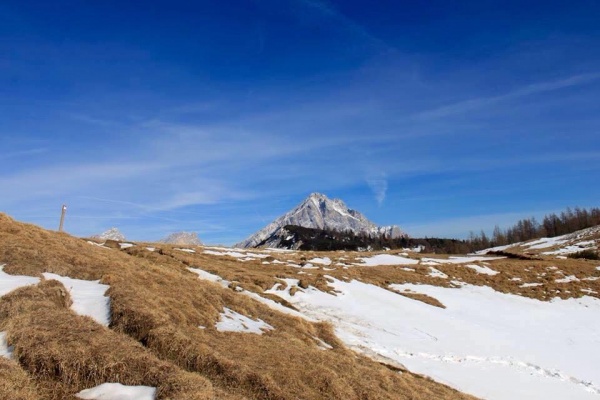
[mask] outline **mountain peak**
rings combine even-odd
[[[235,247],[253,247],[262,246],[279,233],[284,226],[293,225],[316,229],[331,229],[341,231],[352,231],[356,233],[366,233],[372,236],[380,236],[384,235],[393,238],[400,237],[404,235],[398,226],[380,227],[367,219],[364,215],[357,211],[348,208],[341,199],[331,199],[321,193],[313,192],[301,203],[296,207],[242,242],[238,243]]]
[[[124,235],[120,232],[118,228],[114,227],[113,227],[103,232],[103,233],[92,236],[92,238],[100,240],[106,240],[125,241],[126,239]]]
[[[317,192],[313,192],[308,196],[309,200],[311,198],[315,198],[320,199],[322,198],[327,199],[329,198],[325,195],[321,193]]]
[[[176,232],[169,235],[165,238],[159,241],[161,243],[179,245],[202,245],[202,243],[198,237],[197,233],[193,232]]]

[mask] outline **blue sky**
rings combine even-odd
[[[316,191],[340,198],[378,224],[398,224],[413,236],[466,236],[469,231],[508,225],[520,217],[539,216],[571,206],[599,206],[600,184],[600,1],[551,2],[519,1],[427,2],[290,0],[101,2],[100,6],[87,2],[7,1],[0,2],[0,210],[18,219],[57,229],[61,203],[69,205],[65,229],[74,235],[91,235],[116,225],[132,240],[156,240],[178,230],[196,231],[205,242],[231,244],[245,238]]]

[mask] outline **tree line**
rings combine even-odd
[[[501,246],[534,239],[564,235],[583,229],[600,225],[600,208],[583,209],[578,207],[573,209],[569,208],[558,214],[554,213],[546,215],[542,221],[538,221],[533,217],[520,220],[512,226],[506,229],[495,227],[490,238],[483,230],[479,234],[471,233],[469,238],[465,240],[442,238],[414,238],[410,237],[392,238],[376,235],[370,235],[364,232],[356,233],[350,230],[342,232],[330,229],[322,230],[290,225],[284,227],[285,237],[281,239],[280,246],[290,248],[299,242],[301,250],[325,251],[344,250],[370,250],[418,248],[427,253],[464,254],[492,247]]]
[[[490,238],[482,230],[479,234],[471,233],[467,241],[473,249],[472,251],[493,247],[507,245],[539,238],[560,236],[591,227],[600,225],[600,208],[596,208],[584,209],[577,207],[573,209],[569,208],[558,214],[554,213],[546,215],[541,222],[534,217],[520,220],[512,226],[504,230],[500,228],[496,225]]]
[[[319,251],[330,251],[345,250],[350,251],[396,249],[417,249],[425,253],[463,254],[471,251],[472,245],[466,240],[439,238],[411,238],[407,236],[393,239],[384,235],[371,235],[365,232],[339,231],[332,229],[318,229],[287,225],[280,234],[281,238],[278,247],[289,248],[296,248],[300,250]]]

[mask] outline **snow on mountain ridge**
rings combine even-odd
[[[161,243],[179,245],[202,245],[201,241],[198,237],[197,233],[193,232],[176,232],[159,241]]]
[[[124,241],[126,240],[125,236],[120,232],[118,228],[114,227],[113,227],[108,230],[100,234],[92,236],[93,239],[103,240],[107,240]]]
[[[369,220],[362,214],[355,210],[349,209],[341,199],[331,199],[320,193],[312,193],[305,200],[292,210],[277,219],[245,240],[234,246],[244,248],[255,247],[265,243],[270,238],[275,237],[285,225],[295,225],[308,228],[323,229],[332,229],[340,231],[350,230],[356,233],[365,233],[376,236],[386,235],[395,238],[405,235],[398,226],[378,226]]]

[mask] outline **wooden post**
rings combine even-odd
[[[64,220],[67,207],[63,203],[62,208],[60,221],[59,228],[59,232],[62,232],[63,230]]]

